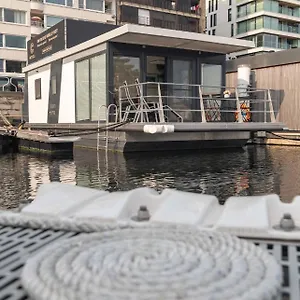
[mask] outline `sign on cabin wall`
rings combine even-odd
[[[27,42],[27,54],[28,64],[35,62],[45,57],[52,55],[52,54],[64,49],[66,44],[65,39],[65,22],[61,21],[41,34],[33,38]]]

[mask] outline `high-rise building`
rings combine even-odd
[[[253,1],[241,0],[207,0],[207,5],[206,9],[207,13],[206,32],[211,35],[225,36],[229,37],[231,36],[242,39],[250,40],[255,43],[256,48],[249,50],[233,54],[233,56],[251,55],[267,52],[277,51],[300,47],[300,2],[292,0],[257,0]]]

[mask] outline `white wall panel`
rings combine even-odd
[[[75,123],[75,69],[74,62],[70,62],[62,65],[62,72],[61,93],[60,98],[59,119],[59,123]]]
[[[36,74],[29,75],[28,80],[28,95],[29,117],[29,123],[47,123],[48,119],[48,109],[49,97],[50,75],[50,65],[49,69],[35,73]],[[36,100],[35,93],[35,80],[41,78],[41,99]]]

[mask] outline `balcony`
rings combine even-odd
[[[38,11],[43,11],[44,9],[44,1],[42,0],[31,0],[30,3],[31,1],[30,6],[31,10]]]
[[[44,30],[44,23],[42,21],[32,20],[31,21],[31,33],[32,35],[36,35],[42,33]]]
[[[167,21],[162,19],[156,18],[151,19],[151,18],[143,16],[139,16],[136,18],[132,16],[128,15],[122,15],[121,23],[128,23],[137,24],[156,27],[169,29],[185,31],[194,32],[199,32],[198,23],[198,22],[193,23],[195,24],[188,23],[184,24],[180,22],[176,22],[176,18],[174,18],[174,21]]]
[[[123,1],[124,3],[122,4],[126,5],[126,3],[135,4],[143,6],[151,7],[160,9],[164,10],[168,10],[173,12],[177,12],[186,13],[199,16],[201,15],[201,11],[198,4],[197,5],[195,1],[190,2],[193,4],[178,4],[177,5],[175,1],[159,0],[121,0],[121,5]]]

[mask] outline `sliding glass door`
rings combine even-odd
[[[169,121],[177,121],[176,113],[182,116],[184,121],[192,121],[192,114],[190,110],[193,106],[192,100],[193,88],[189,85],[193,83],[193,66],[191,60],[186,60],[172,59],[172,81],[170,81],[174,83],[172,90],[172,96],[168,102],[169,105],[172,110],[169,114]]]

